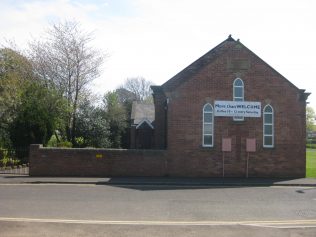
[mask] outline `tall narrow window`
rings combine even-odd
[[[244,101],[244,85],[243,81],[239,78],[236,78],[233,83],[233,100],[236,101]],[[232,118],[235,120],[233,121],[243,121],[244,119],[244,117],[236,116]]]
[[[205,104],[203,108],[203,146],[206,147],[213,147],[214,135],[213,131],[214,125],[213,108],[211,104]]]
[[[271,105],[266,105],[263,110],[263,147],[272,148],[274,147],[274,114],[273,109]]]

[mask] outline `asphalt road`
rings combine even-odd
[[[210,232],[218,236],[316,236],[316,187],[216,187],[212,188],[192,187],[160,186],[117,186],[80,184],[76,185],[44,184],[0,184],[0,236],[127,236],[210,236]]]

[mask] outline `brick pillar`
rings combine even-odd
[[[32,176],[36,175],[37,165],[38,162],[41,157],[40,158],[40,154],[39,149],[42,148],[42,144],[32,144],[30,145],[29,156],[29,175]]]
[[[152,86],[153,94],[155,109],[155,117],[154,130],[155,128],[154,137],[154,148],[157,149],[166,149],[166,133],[167,135],[166,126],[166,97],[161,87],[159,86]]]

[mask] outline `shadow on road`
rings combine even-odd
[[[170,177],[32,177],[25,175],[2,175],[0,177],[0,183],[35,184],[70,184],[77,185],[81,184],[102,185],[146,191],[159,190],[171,190],[204,189],[234,188],[257,187],[282,186],[302,186],[302,189],[298,190],[297,193],[305,193],[303,186],[316,187],[316,179],[308,178],[310,179],[279,179],[257,178],[192,178]]]
[[[288,182],[293,179],[276,179],[240,178],[168,178],[165,177],[161,178],[157,178],[151,177],[147,178],[143,177],[132,177],[128,178],[116,177],[112,177],[106,182],[99,182],[95,185],[106,185],[110,186],[130,189],[134,189],[142,191],[165,190],[177,190],[208,189],[231,188],[259,187],[268,187],[276,184],[282,182]]]

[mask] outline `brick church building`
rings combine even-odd
[[[30,145],[30,176],[98,176],[102,177],[127,176],[167,176],[202,177],[305,177],[306,101],[309,94],[298,88],[241,43],[230,36],[227,39],[201,57],[160,86],[152,86],[154,105],[138,103],[133,104],[131,120],[131,149],[87,149],[47,148],[37,145]]]
[[[298,88],[241,43],[230,36],[227,39],[185,68],[161,86],[152,86],[155,110],[154,133],[153,149],[166,149],[168,160],[168,174],[178,176],[230,176],[239,177],[247,175],[254,177],[305,177],[305,140],[306,136],[305,123],[305,115],[306,101],[309,94]]]

